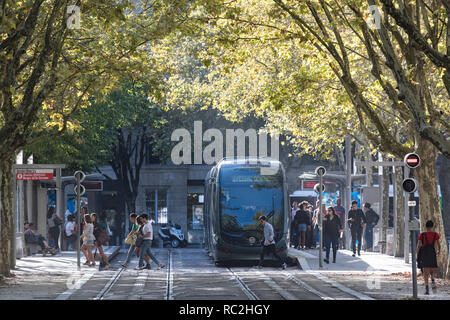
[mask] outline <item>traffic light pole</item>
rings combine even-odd
[[[411,253],[412,265],[412,271],[413,293],[413,298],[416,299],[418,298],[417,281],[417,273],[416,254],[416,250],[417,244],[416,242],[417,238],[416,231],[419,227],[418,223],[415,219],[414,214],[414,210],[415,206],[408,204],[409,210],[408,218],[409,218],[408,228],[410,232]],[[415,203],[414,198],[414,192],[409,194],[409,200],[412,204]]]
[[[77,206],[77,267],[79,272],[81,268],[80,255],[80,245],[81,225],[81,192],[80,183],[81,185],[80,178],[81,178],[79,174],[76,174],[76,191],[77,198],[76,196]]]

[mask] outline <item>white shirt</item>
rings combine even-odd
[[[292,208],[291,211],[291,220],[293,221],[295,217],[296,213],[299,209],[298,208],[296,209]]]
[[[153,240],[153,230],[151,222],[147,222],[143,227],[142,232],[144,236],[144,240]],[[151,237],[145,237],[145,236],[149,231],[151,233],[150,236]]]
[[[75,229],[75,224],[76,226],[75,222],[70,222],[70,221],[66,223],[65,230],[67,236],[71,236],[72,235],[72,231],[76,230]]]
[[[93,230],[94,228],[92,223],[86,223],[84,229],[82,236],[82,238],[84,242],[91,241],[95,241],[95,237],[93,234]]]

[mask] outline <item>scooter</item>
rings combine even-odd
[[[163,246],[170,243],[170,244],[173,248],[184,247],[187,245],[187,241],[185,238],[184,234],[181,229],[181,226],[177,224],[172,224],[170,221],[169,224],[162,224],[158,234],[160,238],[163,242]]]

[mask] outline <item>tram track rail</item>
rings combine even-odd
[[[116,272],[105,286],[93,300],[103,300],[103,299],[110,291],[119,279],[125,269],[123,267],[117,271]]]
[[[167,284],[166,289],[165,300],[174,300],[173,291],[173,286],[174,288],[173,281],[173,267],[172,250],[168,250],[168,256],[167,275]]]
[[[231,273],[233,277],[237,282],[242,291],[243,291],[250,300],[260,300],[260,299],[245,283],[239,276],[236,272],[234,272],[231,268],[227,267],[227,270]]]

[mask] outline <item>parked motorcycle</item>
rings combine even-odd
[[[187,245],[187,241],[185,238],[184,234],[181,229],[181,226],[177,224],[173,224],[170,222],[167,224],[162,224],[158,234],[160,238],[163,242],[163,246],[167,244],[170,244],[173,248],[184,247]]]

